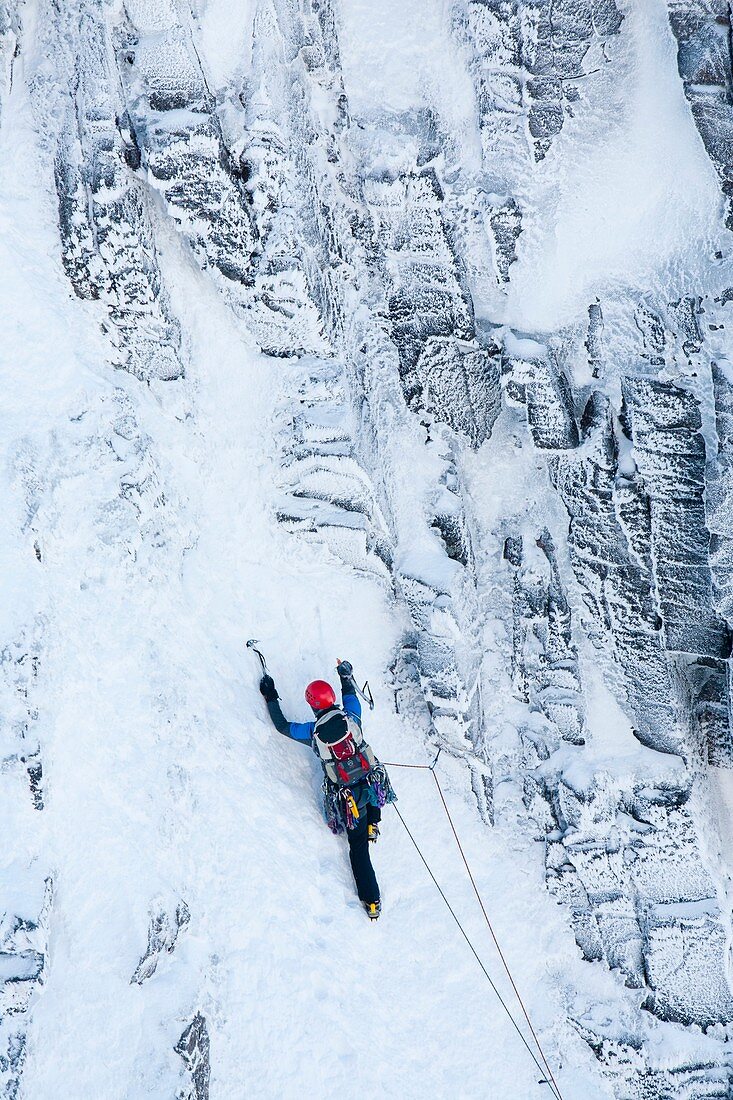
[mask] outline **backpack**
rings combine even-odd
[[[338,708],[332,708],[320,716],[315,723],[313,738],[313,746],[321,761],[326,777],[331,783],[340,788],[349,788],[367,778],[376,762],[373,751],[365,740],[359,723],[350,715]]]

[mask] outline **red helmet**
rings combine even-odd
[[[321,680],[315,680],[308,685],[305,690],[305,699],[314,711],[321,711],[326,710],[334,705],[336,700],[335,692],[332,687],[328,682]]]

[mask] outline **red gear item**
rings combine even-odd
[[[356,749],[351,733],[347,733],[341,740],[330,745],[332,755],[337,760],[341,761],[349,759],[355,755]]]
[[[305,690],[305,699],[314,711],[322,711],[334,706],[336,699],[335,692],[328,682],[321,680],[315,680],[308,685]]]

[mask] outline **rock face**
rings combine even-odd
[[[3,1095],[13,1100],[20,1095],[21,1078],[26,1055],[26,1030],[28,1013],[46,977],[50,911],[52,902],[52,882],[47,880],[41,893],[40,908],[34,914],[5,912],[0,923],[0,1087]],[[26,890],[38,886],[27,875]]]
[[[18,10],[18,5],[12,2],[5,2],[0,5],[0,61],[2,65],[2,83],[0,87],[0,103],[8,93],[12,84],[14,64],[20,52],[21,21]],[[0,125],[2,120],[0,115]]]
[[[53,80],[38,79],[36,91],[39,111],[47,110],[50,103],[57,103],[60,122],[53,149],[64,266],[77,296],[100,302],[100,322],[113,339],[119,365],[141,378],[174,379],[181,374],[179,325],[171,315],[156,256],[149,192],[136,174],[141,162],[141,153],[118,82],[112,30],[102,12],[85,5],[82,13],[73,3],[57,16],[60,63]]]
[[[543,714],[569,744],[584,745],[584,712],[583,695],[577,651],[572,636],[572,615],[560,574],[555,546],[548,531],[544,529],[532,545],[526,545],[522,537],[510,536],[505,543],[503,557],[514,570],[512,593],[512,679],[516,692],[532,710]]]
[[[724,0],[703,0],[702,4],[690,0],[668,0],[670,23],[678,44],[678,68],[696,124],[709,155],[719,174],[728,209],[726,224],[733,229],[731,202],[733,195],[733,118],[731,54],[730,40],[731,30],[730,5]]]
[[[174,951],[179,935],[190,923],[190,912],[185,902],[179,902],[173,914],[160,907],[152,914],[149,927],[147,947],[134,972],[130,981],[141,985],[155,973],[163,952],[170,954]]]
[[[201,1013],[197,1013],[186,1028],[175,1046],[175,1050],[183,1059],[190,1082],[179,1091],[177,1100],[209,1100],[209,1088],[211,1071],[210,1062],[210,1041],[206,1021]]]
[[[505,395],[508,402],[524,405],[533,442],[535,446],[544,450],[567,450],[578,446],[579,438],[574,409],[572,392],[566,376],[550,358],[542,345],[537,344],[522,354],[512,354],[508,347],[503,358],[505,377]]]
[[[601,1005],[585,990],[558,991],[558,1008],[595,1055],[598,1091],[607,1084],[620,1100],[729,1097],[733,1075],[725,1043],[733,1016],[727,961],[731,930],[724,871],[711,855],[715,827],[703,810],[712,766],[731,769],[730,666],[733,611],[733,358],[725,354],[733,273],[721,253],[696,286],[669,290],[669,272],[645,292],[618,279],[582,305],[582,317],[557,332],[519,332],[505,323],[522,236],[544,212],[531,209],[532,182],[553,169],[556,150],[602,99],[603,75],[624,52],[628,23],[613,0],[455,0],[446,31],[474,94],[476,154],[463,160],[440,95],[423,109],[351,111],[341,71],[338,8],[329,1],[260,0],[254,7],[247,71],[227,86],[216,87],[201,60],[195,5],[48,0],[39,18],[48,53],[30,87],[57,204],[59,250],[71,291],[91,310],[113,363],[171,408],[186,372],[186,325],[162,274],[162,250],[180,248],[272,362],[277,482],[272,517],[296,538],[316,543],[393,598],[404,629],[392,666],[396,705],[437,749],[462,762],[484,822],[541,844],[547,887],[561,904],[582,958],[608,981]],[[132,561],[154,555],[168,512],[159,472],[127,387],[95,408],[106,427],[100,435],[74,421],[75,462],[120,462],[105,519],[105,538],[123,544]],[[684,93],[730,210],[733,170],[730,10],[724,0],[669,0]],[[50,877],[34,912],[6,912],[0,926],[0,1081],[7,1097],[19,1096],[27,1012],[46,977],[48,928],[53,922]],[[34,687],[44,668],[40,630],[32,623],[20,639],[4,639],[0,664],[10,719],[2,734],[2,776],[20,776],[33,809],[43,811],[46,780]],[[180,1100],[209,1097],[212,1018],[181,1010],[189,1023],[174,1046],[186,1069]],[[143,986],[174,947],[192,915],[183,903],[152,908],[147,945],[130,981]],[[38,564],[43,562],[41,461],[23,448],[15,460]],[[22,18],[13,5],[0,4],[0,119],[23,38]]]
[[[665,649],[726,660],[730,655],[730,639],[728,626],[714,613],[710,566],[710,539],[706,524],[704,497],[706,457],[698,402],[693,394],[664,382],[626,378],[623,391],[638,470],[649,498],[649,533],[655,585],[658,595]]]
[[[591,52],[594,64],[604,55],[605,42],[619,33],[624,18],[614,0],[568,0],[556,4],[545,0],[472,0],[454,7],[454,21],[473,54],[472,63],[482,139],[487,157],[497,157],[500,163],[523,154],[528,146],[535,161],[543,159],[577,104],[587,55]]]

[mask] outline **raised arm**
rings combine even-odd
[[[337,666],[337,671],[340,679],[343,709],[360,723],[362,711],[361,706],[353,676],[353,667],[349,661],[338,661]]]
[[[306,743],[310,743],[313,734],[314,722],[301,723],[291,722],[285,718],[281,708],[277,691],[272,677],[264,674],[260,682],[260,691],[265,700],[270,717],[276,729],[282,734],[292,739]]]

